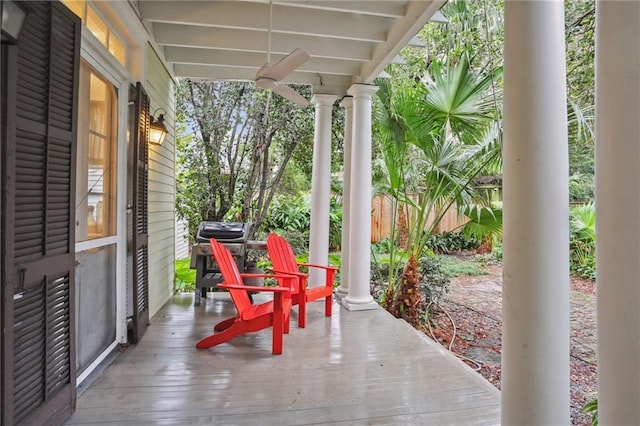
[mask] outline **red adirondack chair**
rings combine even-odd
[[[272,354],[282,354],[283,348],[283,333],[289,333],[289,320],[292,303],[291,294],[293,288],[297,288],[297,277],[290,275],[274,274],[240,274],[236,263],[228,249],[213,238],[210,241],[214,257],[220,269],[224,281],[216,287],[228,290],[237,311],[237,315],[218,324],[213,329],[218,332],[202,339],[197,343],[196,348],[208,348],[226,342],[235,337],[246,333],[258,331],[269,327],[273,328]],[[258,277],[274,277],[285,285],[276,287],[263,287],[245,286],[242,278],[256,278]],[[266,292],[272,292],[274,296],[273,300],[253,306],[247,291]]]
[[[291,246],[285,238],[272,232],[267,238],[267,248],[273,267],[275,273],[293,274],[299,278],[298,286],[292,293],[293,305],[299,305],[298,320],[299,327],[306,327],[306,303],[318,299],[325,298],[325,316],[330,317],[332,313],[332,309],[333,285],[336,272],[338,268],[326,265],[306,264],[299,264],[296,262],[295,255]],[[300,272],[299,267],[302,266],[326,270],[325,281],[322,286],[312,287],[307,286],[309,274]]]

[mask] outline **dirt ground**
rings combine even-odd
[[[501,318],[502,266],[487,266],[488,275],[460,276],[452,280],[450,290],[441,304],[431,317],[436,326],[423,331],[450,349],[497,387],[500,388],[501,368]],[[582,408],[587,402],[596,397],[596,349],[595,284],[578,278],[571,278],[571,347],[570,351],[571,409],[572,425],[591,425],[591,415],[582,413]]]

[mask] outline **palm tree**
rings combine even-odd
[[[491,109],[495,94],[487,91],[501,74],[501,69],[493,70],[490,75],[480,76],[470,70],[468,61],[465,57],[450,69],[444,69],[435,62],[429,74],[419,81],[404,81],[395,86],[389,81],[380,81],[378,117],[380,140],[388,174],[388,192],[403,209],[408,222],[408,233],[406,249],[409,258],[399,283],[395,279],[393,255],[390,262],[389,282],[383,300],[386,307],[395,315],[415,324],[418,320],[421,302],[418,261],[424,250],[427,240],[447,210],[455,204],[461,206],[478,200],[479,195],[472,185],[473,178],[483,169],[500,157],[500,125],[496,124],[497,114]]]

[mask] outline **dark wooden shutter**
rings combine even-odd
[[[148,152],[149,147],[148,138],[150,127],[150,100],[141,84],[137,82],[135,101],[135,126],[133,146],[133,168],[132,172],[133,182],[132,204],[133,244],[134,249],[133,256],[133,324],[132,343],[138,343],[147,328],[149,321],[149,279],[148,272],[149,268],[148,253],[148,165],[149,161]]]
[[[29,11],[17,46],[3,49],[3,59],[8,58],[6,112],[7,127],[3,144],[3,235],[2,244],[3,328],[4,332],[2,361],[3,391],[2,424],[61,424],[72,414],[75,404],[74,288],[75,163],[80,35],[80,20],[59,2],[24,2]]]

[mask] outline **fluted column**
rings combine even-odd
[[[338,96],[325,94],[315,94],[310,101],[315,105],[315,126],[312,173],[310,231],[309,254],[309,263],[324,265],[328,265],[329,235],[330,193],[331,151],[331,136],[332,106]],[[325,272],[313,267],[310,271],[309,287],[324,285],[325,277]]]
[[[640,108],[640,4],[636,1],[601,1],[596,4],[596,214],[597,247],[596,256],[598,344],[598,389],[599,425],[640,425],[640,234],[638,228],[640,221]]]
[[[349,208],[350,213],[349,232],[349,263],[348,294],[342,301],[343,306],[350,310],[360,310],[373,309],[378,306],[371,295],[370,288],[370,259],[371,237],[371,201],[372,107],[372,96],[378,91],[378,86],[359,84],[354,84],[347,93],[353,97],[353,130],[350,193],[351,197]]]
[[[340,285],[336,290],[337,297],[342,298],[348,295],[349,270],[350,242],[349,237],[351,209],[350,211],[351,189],[352,148],[353,118],[353,101],[352,97],[345,97],[341,103],[344,109],[344,149],[343,172],[342,232],[341,247],[342,256],[341,258]]]
[[[504,101],[504,203],[503,341],[502,352],[502,425],[552,425],[569,424],[569,240],[568,153],[564,19],[564,5],[562,1],[505,1]]]

